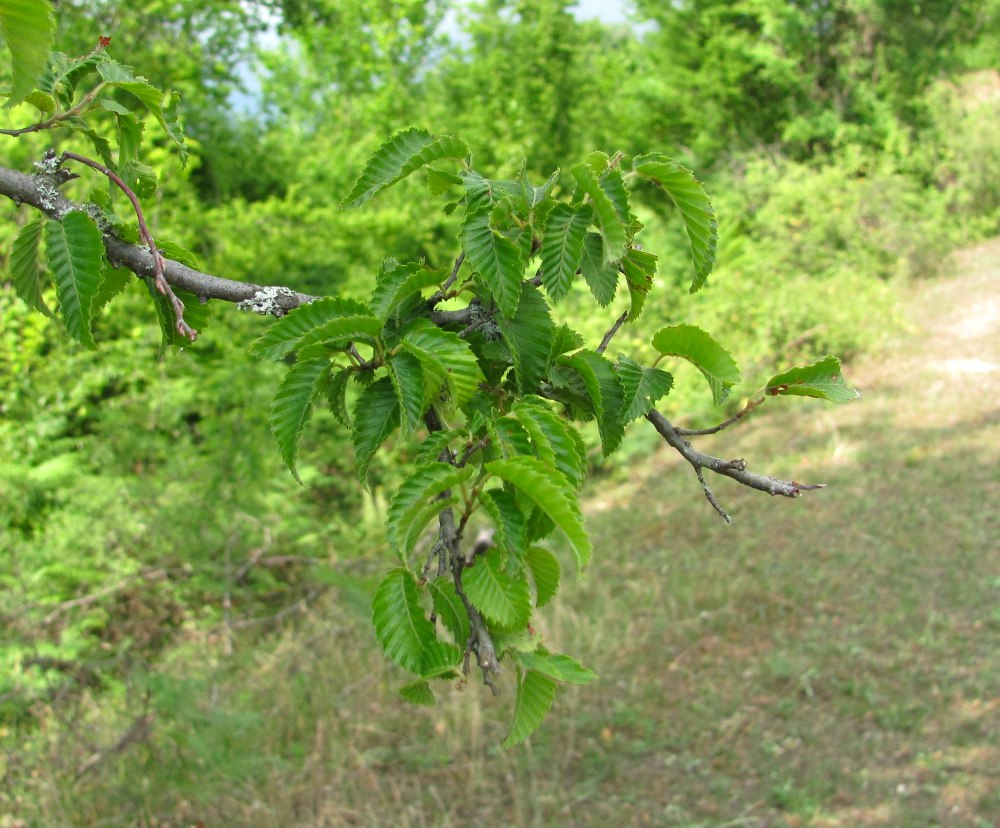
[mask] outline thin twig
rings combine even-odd
[[[102,81],[82,98],[79,103],[70,109],[60,113],[56,113],[46,120],[23,128],[13,129],[0,129],[0,134],[16,137],[25,134],[42,131],[59,125],[63,122],[79,115],[94,101],[108,83]]]
[[[184,305],[175,294],[165,277],[164,270],[164,258],[157,248],[147,225],[140,201],[135,193],[118,174],[99,162],[71,151],[64,151],[60,157],[60,163],[65,160],[72,160],[86,165],[108,177],[128,198],[132,204],[137,218],[140,236],[148,248],[153,259],[153,276],[156,290],[170,300],[175,316],[175,324],[177,332],[193,343],[199,334],[184,321]]]
[[[145,712],[136,718],[122,736],[112,745],[92,755],[78,768],[75,777],[77,781],[85,775],[98,767],[108,759],[122,752],[130,745],[137,742],[145,741],[148,737],[153,718],[151,714]]]
[[[709,428],[701,429],[687,429],[674,427],[674,431],[681,436],[704,436],[713,434],[721,431],[737,422],[745,417],[761,404],[764,403],[766,398],[762,396],[756,399],[752,399],[741,409],[734,415],[718,425]]]
[[[465,259],[465,252],[463,251],[456,259],[452,272],[446,280],[439,291],[435,292],[428,300],[428,307],[433,309],[436,305],[446,297],[448,291],[457,279],[458,274]]]
[[[629,312],[625,310],[615,322],[611,328],[606,332],[601,342],[595,352],[602,355],[609,345],[615,335],[622,326],[626,320]]]

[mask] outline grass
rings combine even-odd
[[[597,481],[587,515],[598,553],[584,580],[567,586],[543,620],[542,633],[553,648],[576,654],[602,677],[589,687],[564,690],[544,728],[522,749],[498,749],[511,713],[510,675],[498,701],[474,684],[460,692],[444,689],[436,709],[406,707],[394,694],[403,679],[377,653],[357,595],[342,590],[278,634],[260,641],[238,641],[235,655],[223,658],[220,642],[193,636],[161,669],[115,698],[83,696],[71,718],[40,710],[45,726],[5,757],[0,826],[393,826],[399,828],[482,826],[987,826],[1000,824],[1000,408],[1000,371],[974,366],[1000,364],[1000,299],[995,278],[1000,246],[993,243],[961,260],[962,277],[924,285],[911,303],[914,326],[875,358],[849,371],[865,400],[841,409],[777,399],[736,431],[706,440],[705,449],[746,458],[754,468],[831,485],[797,501],[771,500],[722,480],[715,491],[738,522],[726,527],[704,501],[694,477],[663,448],[635,460],[627,481]],[[74,783],[73,771],[95,747],[111,744],[146,703],[154,713],[153,738],[125,749]]]

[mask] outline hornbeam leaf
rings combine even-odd
[[[400,412],[395,390],[389,377],[383,377],[364,389],[358,398],[354,412],[354,429],[352,433],[352,441],[357,459],[359,479],[366,484],[368,468],[377,449],[400,424]]]
[[[690,289],[691,294],[702,288],[714,266],[718,233],[714,209],[704,188],[691,171],[668,157],[658,153],[633,158],[633,170],[639,175],[649,179],[664,189],[681,213],[689,241],[695,273]]]
[[[9,262],[9,266],[15,291],[20,298],[31,308],[38,311],[51,318],[56,318],[42,297],[43,273],[39,264],[39,246],[45,219],[39,218],[30,222],[23,227],[13,243]]]
[[[574,684],[585,685],[597,678],[597,674],[582,665],[578,660],[566,655],[547,652],[544,648],[539,648],[533,651],[517,651],[513,656],[524,668],[544,674],[558,681]]]
[[[0,31],[12,58],[12,73],[10,94],[3,108],[11,108],[23,102],[35,87],[46,68],[55,26],[50,0],[4,0],[0,5]]]
[[[464,605],[458,595],[453,582],[448,579],[440,578],[429,582],[427,586],[433,601],[434,613],[451,633],[455,641],[459,646],[464,647],[469,639],[470,629],[468,614]]]
[[[425,651],[436,639],[434,627],[425,615],[413,575],[406,569],[398,568],[391,571],[376,588],[372,602],[372,619],[377,639],[388,657],[404,668],[420,675],[424,659]]]
[[[490,223],[490,209],[484,209],[467,215],[461,229],[460,239],[467,258],[495,299],[502,314],[509,318],[515,314],[521,295],[521,284],[525,261],[520,248],[493,228]]]
[[[286,374],[272,402],[269,419],[270,426],[277,439],[282,456],[293,475],[301,483],[295,467],[298,442],[302,432],[311,415],[313,401],[321,386],[320,380],[329,369],[330,363],[323,358],[295,363]]]
[[[438,499],[445,491],[457,486],[469,479],[477,469],[471,464],[460,468],[444,463],[432,462],[410,472],[392,500],[388,512],[388,538],[404,560],[409,556],[428,522],[445,508],[457,502],[456,498]]]
[[[557,687],[555,680],[541,673],[531,670],[525,670],[519,667],[514,719],[510,731],[502,744],[505,750],[522,742],[536,730],[545,718],[555,698]]]
[[[625,424],[644,416],[650,411],[657,401],[668,394],[674,384],[672,375],[662,370],[643,366],[621,353],[618,358],[617,369],[625,394],[625,407],[622,419]]]
[[[398,397],[402,417],[401,426],[403,435],[407,436],[420,425],[423,414],[426,409],[424,373],[418,358],[406,351],[401,351],[390,356],[388,362],[391,378]]]
[[[548,306],[539,290],[527,281],[520,285],[521,297],[513,317],[501,317],[498,321],[503,337],[511,352],[518,388],[524,393],[534,392],[547,371],[554,335],[554,325],[550,315]]]
[[[421,672],[422,677],[426,679],[457,677],[456,669],[462,660],[463,649],[451,643],[434,640],[428,644],[424,651]]]
[[[490,621],[507,628],[522,627],[527,623],[531,613],[530,586],[524,573],[520,571],[515,575],[510,575],[504,570],[503,557],[499,549],[493,548],[485,554],[477,557],[473,566],[464,570],[462,582],[467,597]]]
[[[592,351],[581,351],[569,357],[561,357],[558,362],[577,371],[583,381],[597,416],[598,426],[604,456],[608,456],[618,447],[624,434],[623,416],[625,399],[622,384],[612,364],[604,357]]]
[[[417,319],[406,326],[402,333],[402,347],[413,355],[420,361],[425,377],[425,388],[431,388],[436,382],[435,397],[442,385],[446,382],[454,405],[461,406],[470,399],[484,379],[475,355],[465,341],[455,333],[440,329],[427,319]]]
[[[557,302],[566,296],[581,260],[586,232],[592,218],[592,211],[589,205],[582,204],[575,206],[559,203],[549,213],[540,250],[542,283],[553,301]]]
[[[436,702],[434,694],[429,685],[428,681],[424,678],[420,678],[401,686],[398,691],[401,698],[411,703],[426,706],[434,706]]]
[[[382,332],[383,324],[372,315],[357,315],[331,319],[315,328],[300,339],[296,346],[301,356],[313,355],[310,349],[326,344],[338,348],[345,348],[350,342],[359,341],[373,345]]]
[[[529,434],[538,457],[552,464],[579,490],[586,478],[586,450],[581,436],[571,423],[551,411],[547,404],[539,398],[526,397],[514,404],[510,415],[518,420]]]
[[[395,259],[386,258],[380,267],[371,301],[372,312],[384,323],[405,298],[426,288],[439,285],[443,281],[441,274],[418,263],[399,264]]]
[[[539,546],[530,546],[527,551],[526,560],[535,585],[536,599],[536,607],[540,608],[546,605],[557,592],[561,577],[561,567],[557,558],[549,550]]]
[[[773,396],[782,395],[790,395],[805,396],[823,399],[836,403],[844,403],[857,399],[860,395],[856,390],[847,385],[842,376],[840,360],[832,355],[808,366],[794,368],[772,377],[766,384],[765,393]]]
[[[494,474],[526,495],[567,537],[579,568],[585,568],[592,554],[592,546],[584,526],[582,515],[571,485],[563,475],[544,462],[533,457],[517,456],[486,463],[487,472]]]
[[[622,261],[622,266],[631,299],[631,306],[626,321],[633,321],[640,315],[655,274],[657,257],[651,253],[630,248]]]
[[[719,405],[725,400],[731,388],[740,381],[740,371],[729,351],[724,348],[709,334],[697,326],[689,325],[678,325],[661,328],[653,337],[652,344],[661,354],[681,357],[693,363],[705,377],[712,391],[714,404]]]
[[[495,489],[481,494],[479,499],[493,520],[497,530],[496,542],[499,547],[518,558],[522,557],[527,546],[527,527],[524,515],[517,503],[514,493],[504,489]]]
[[[588,233],[585,238],[581,258],[581,268],[583,276],[595,299],[601,307],[606,307],[615,297],[619,275],[619,271],[616,265],[606,263],[603,258],[603,246],[600,235],[594,233]]]
[[[614,203],[602,188],[592,168],[584,163],[572,167],[572,173],[580,190],[588,196],[594,212],[594,217],[603,241],[603,259],[605,263],[617,261],[622,257],[627,239],[625,223],[619,215]]]
[[[349,379],[355,373],[352,369],[344,368],[334,374],[327,386],[325,392],[332,414],[346,428],[351,428],[351,421],[346,402],[346,391]]]
[[[123,292],[132,279],[133,275],[130,271],[123,267],[113,267],[105,261],[102,270],[101,282],[92,304],[92,315],[94,316],[116,297]]]
[[[101,232],[85,213],[73,211],[67,214],[62,221],[50,220],[45,227],[46,250],[49,268],[55,279],[61,315],[71,335],[87,348],[96,349],[91,332],[91,313],[93,300],[98,291],[104,251]]]
[[[277,361],[295,349],[299,341],[314,329],[335,318],[368,314],[369,310],[364,304],[350,299],[332,298],[322,298],[311,303],[299,306],[277,321],[260,337],[250,347],[250,353],[260,358]]]
[[[339,205],[341,209],[353,209],[359,207],[380,192],[397,183],[415,171],[430,163],[447,158],[465,158],[468,154],[468,147],[459,139],[449,136],[434,137],[422,129],[412,128],[397,133],[379,147],[369,159],[353,189]]]

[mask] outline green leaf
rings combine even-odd
[[[457,677],[456,668],[461,664],[463,650],[454,644],[436,640],[429,643],[424,651],[421,672],[422,677],[426,679],[441,678],[452,678]]]
[[[468,615],[464,605],[458,595],[453,582],[445,578],[440,578],[428,582],[427,587],[431,595],[435,614],[452,635],[459,646],[464,647],[469,638],[470,630]]]
[[[159,354],[161,357],[169,345],[182,348],[190,346],[191,342],[176,329],[176,315],[171,300],[156,289],[154,281],[151,277],[142,277],[153,304],[162,333],[162,338]],[[184,318],[188,325],[199,332],[207,324],[209,313],[209,303],[203,303],[193,293],[174,287],[173,292],[184,307]]]
[[[460,232],[460,239],[467,258],[493,296],[502,314],[508,318],[514,315],[521,296],[521,283],[525,265],[521,249],[494,229],[490,223],[490,210],[485,209],[467,215]]]
[[[550,355],[550,359],[554,359],[559,356],[570,351],[576,350],[584,345],[584,338],[577,332],[573,330],[563,323],[556,328],[554,333],[552,349]]]
[[[639,175],[649,179],[664,189],[681,213],[689,241],[695,273],[690,290],[691,294],[703,287],[715,263],[717,240],[717,223],[713,206],[703,187],[692,172],[668,157],[658,153],[633,158],[633,170]]]
[[[627,239],[625,225],[614,204],[602,188],[592,168],[586,164],[578,164],[572,168],[572,173],[577,183],[579,190],[589,196],[594,215],[594,219],[599,229],[603,244],[603,262],[608,263],[619,260],[623,254]]]
[[[424,374],[419,360],[409,352],[401,351],[390,356],[388,362],[390,376],[397,394],[402,415],[401,429],[404,436],[409,435],[420,425],[428,402],[425,398]]]
[[[567,655],[550,653],[543,648],[539,648],[533,651],[517,651],[513,657],[526,669],[538,672],[558,681],[574,684],[585,685],[597,678],[597,674],[585,667],[577,660]]]
[[[519,558],[523,555],[527,545],[527,527],[524,515],[513,492],[502,489],[495,489],[480,494],[479,499],[492,519],[497,531],[496,544],[507,552]]]
[[[437,169],[429,166],[426,170],[427,182],[430,193],[434,197],[440,196],[453,186],[461,186],[463,182],[462,178],[454,174]]]
[[[712,336],[697,326],[687,325],[679,325],[661,328],[654,336],[652,340],[653,347],[661,354],[680,357],[692,362],[706,378],[712,391],[714,404],[719,405],[727,398],[730,389],[740,381],[740,371],[730,353],[717,342]]]
[[[331,319],[315,328],[300,339],[297,344],[297,348],[303,357],[320,355],[324,346],[338,348],[346,348],[351,342],[360,341],[373,345],[382,333],[383,323],[371,315],[356,315]]]
[[[792,395],[818,398],[837,403],[844,403],[857,399],[860,395],[856,390],[847,385],[843,378],[839,359],[833,356],[828,356],[818,362],[802,367],[796,367],[772,377],[766,384],[765,393],[772,396],[783,395]]]
[[[592,552],[591,542],[584,527],[582,515],[571,485],[563,475],[542,461],[532,457],[519,456],[493,461],[485,465],[486,470],[502,479],[530,498],[566,536],[574,553],[578,567],[582,570],[589,562]]]
[[[514,719],[510,730],[502,745],[506,749],[521,743],[538,728],[548,713],[555,698],[557,687],[556,680],[535,671],[518,668],[518,683]]]
[[[92,316],[96,316],[104,307],[125,290],[132,279],[133,273],[124,267],[113,267],[106,260],[102,268],[101,282],[92,304]]]
[[[43,281],[43,273],[39,261],[39,246],[45,219],[37,218],[24,226],[13,243],[9,263],[9,267],[16,294],[30,307],[51,318],[56,318],[42,297]]]
[[[417,584],[409,570],[398,568],[391,571],[376,588],[372,602],[372,618],[377,639],[388,657],[404,668],[420,675],[423,664],[425,649],[436,640],[434,627],[425,615],[420,601]]]
[[[11,108],[23,102],[34,89],[46,68],[51,47],[55,24],[50,0],[4,0],[0,5],[0,31],[12,58],[11,92],[3,108]]]
[[[473,566],[464,570],[462,582],[467,597],[490,621],[507,628],[524,626],[530,617],[531,611],[530,587],[523,571],[512,576],[504,570],[503,557],[498,549],[494,548],[477,558]]]
[[[492,426],[496,434],[496,444],[505,456],[533,455],[533,448],[527,431],[520,423],[511,418],[500,418],[494,422]]]
[[[393,185],[427,164],[446,158],[463,158],[468,155],[468,148],[461,140],[448,136],[435,137],[421,129],[411,128],[397,133],[379,147],[369,159],[353,189],[339,205],[341,209],[353,209],[359,207],[380,192]]]
[[[543,547],[532,546],[527,549],[526,561],[535,585],[536,599],[536,607],[540,608],[546,605],[555,595],[559,587],[561,576],[561,567],[557,558],[548,550]]]
[[[581,351],[571,356],[560,357],[560,364],[573,368],[580,374],[597,415],[598,427],[604,456],[608,456],[618,447],[624,434],[623,416],[624,412],[624,392],[621,382],[611,362],[593,351]]]
[[[528,433],[535,448],[536,456],[555,466],[570,482],[578,490],[586,479],[586,450],[581,436],[569,422],[551,411],[541,399],[527,397],[515,403],[511,410],[511,416],[518,420]]]
[[[420,360],[425,376],[425,383],[437,383],[438,389],[446,382],[455,405],[460,406],[470,399],[484,379],[475,356],[468,344],[455,333],[442,330],[426,319],[417,319],[406,326],[402,334],[402,347]]]
[[[257,357],[277,361],[295,349],[299,341],[310,332],[332,319],[368,314],[369,310],[365,305],[354,300],[337,298],[323,298],[296,308],[273,324],[269,329],[250,346],[250,353]]]
[[[333,374],[326,388],[326,395],[332,414],[346,428],[351,428],[351,421],[346,402],[346,392],[349,379],[355,372],[351,369],[344,368]]]
[[[536,391],[548,368],[554,332],[554,327],[547,304],[539,290],[527,281],[521,284],[521,298],[515,314],[511,318],[501,317],[498,321],[503,337],[511,352],[518,388],[523,394]]]
[[[91,332],[91,312],[93,300],[99,288],[104,251],[101,232],[86,214],[74,211],[67,214],[62,221],[50,220],[45,227],[46,250],[49,268],[55,279],[61,315],[71,335],[84,346],[91,349],[96,348]]]
[[[626,424],[643,416],[651,410],[657,401],[668,394],[673,384],[673,378],[671,374],[656,368],[645,367],[621,353],[618,358],[617,369],[625,394],[625,408],[621,420]]]
[[[553,300],[557,302],[565,296],[580,264],[586,231],[592,219],[593,213],[589,205],[582,204],[576,206],[560,203],[555,206],[549,214],[540,248],[542,284]]]
[[[449,429],[430,433],[420,444],[415,459],[416,463],[421,464],[434,461],[445,462],[451,461],[441,461],[441,455],[445,449],[449,447],[449,455],[453,457],[449,444],[464,436],[464,432],[457,429]]]
[[[390,542],[399,552],[403,560],[409,556],[428,522],[446,508],[458,502],[458,497],[438,498],[446,491],[463,483],[475,473],[475,466],[469,465],[459,468],[446,463],[433,462],[410,471],[391,502],[388,512],[388,535]]]
[[[372,313],[384,323],[404,299],[413,294],[430,287],[437,287],[443,280],[439,273],[418,263],[399,264],[395,259],[385,258],[381,264],[371,302]]]
[[[505,198],[517,198],[522,197],[522,188],[520,182],[509,180],[493,180],[487,179],[474,170],[464,170],[460,172],[466,190],[465,206],[467,213],[474,213],[485,207],[492,207]]]
[[[313,401],[321,386],[320,380],[329,369],[330,363],[323,358],[295,363],[286,374],[272,402],[269,419],[270,426],[277,439],[283,459],[295,478],[300,481],[295,466],[298,441],[305,426],[311,417]]]
[[[616,265],[605,263],[603,256],[603,244],[599,235],[594,233],[588,233],[585,238],[581,258],[581,268],[583,276],[589,287],[593,296],[601,307],[605,307],[613,300],[616,293],[619,271]]]
[[[622,267],[628,287],[631,301],[631,306],[626,321],[633,321],[640,315],[655,274],[657,257],[650,253],[630,248],[622,262]]]
[[[400,424],[400,411],[392,381],[387,377],[383,377],[364,389],[357,401],[354,412],[354,429],[352,433],[352,441],[357,459],[359,479],[365,484],[369,466],[377,449]]]
[[[420,678],[401,686],[398,691],[401,698],[411,703],[426,706],[434,706],[436,702],[435,697],[426,679]]]

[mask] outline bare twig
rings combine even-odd
[[[455,282],[465,258],[464,250],[456,259],[453,269],[451,273],[439,291],[435,292],[428,300],[428,307],[432,309],[441,301],[445,298],[449,289]]]
[[[746,405],[735,414],[723,422],[713,427],[702,429],[687,429],[674,427],[674,432],[681,436],[704,436],[713,434],[721,431],[734,424],[748,415],[752,411],[764,402],[766,398],[762,396],[758,398],[749,400]]]
[[[75,777],[77,781],[88,773],[92,771],[109,759],[122,752],[131,744],[144,741],[148,738],[153,719],[151,714],[145,712],[136,718],[125,732],[115,743],[91,756],[78,768]]]
[[[595,351],[599,354],[603,354],[609,345],[611,341],[628,317],[628,311],[624,311],[621,315],[615,322],[611,328],[606,332],[601,342]]]
[[[40,622],[42,626],[50,626],[62,615],[71,609],[89,606],[105,597],[121,590],[137,580],[156,581],[164,578],[168,575],[164,569],[149,569],[120,580],[115,583],[87,595],[65,601],[55,606]]]

